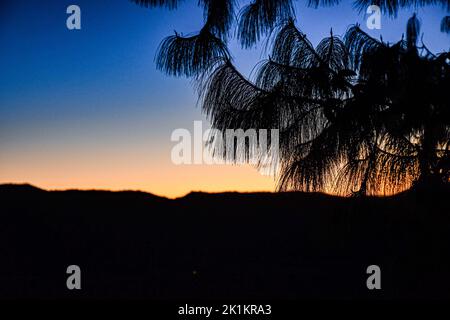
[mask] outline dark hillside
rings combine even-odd
[[[341,198],[318,194],[294,193],[232,193],[214,194],[192,193],[175,201],[140,192],[75,191],[46,191],[26,185],[1,185],[0,190],[1,211],[0,218],[0,297],[17,298],[73,298],[140,298],[161,299],[218,298],[450,298],[450,192],[441,190],[426,195],[410,192],[387,198]],[[373,264],[380,265],[382,273],[382,291],[369,291],[366,287],[366,267]],[[82,272],[82,291],[66,290],[66,267],[73,264],[80,265]]]

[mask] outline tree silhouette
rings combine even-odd
[[[372,38],[356,25],[349,28],[342,40],[332,32],[314,48],[305,35],[295,26],[292,2],[285,0],[255,0],[240,12],[237,36],[242,46],[248,48],[255,44],[263,35],[271,33],[272,50],[269,58],[259,63],[254,81],[244,78],[233,65],[226,46],[226,40],[232,24],[235,2],[228,0],[200,0],[205,9],[205,25],[198,34],[186,37],[176,34],[162,41],[157,58],[157,67],[172,75],[193,77],[197,80],[202,107],[214,127],[223,131],[227,129],[260,129],[277,128],[280,132],[280,155],[279,190],[325,191],[331,189],[342,194],[389,194],[407,189],[413,184],[426,185],[448,183],[450,179],[450,53],[432,54],[423,43],[419,44],[420,22],[415,15],[407,22],[406,37],[393,44]],[[450,8],[449,1],[371,1],[394,16],[400,7],[440,3]],[[175,9],[177,1],[134,1],[148,5],[164,5]],[[249,149],[234,153],[236,159],[248,158]],[[310,1],[310,5],[331,5],[340,1]],[[364,8],[368,1],[357,0],[354,6]]]
[[[446,33],[450,33],[450,16],[447,16],[443,18],[441,24],[441,31]]]
[[[244,47],[252,46],[263,35],[270,31],[278,20],[294,15],[292,2],[295,0],[253,0],[240,11],[239,20],[239,36]],[[198,4],[204,7],[205,17],[205,27],[214,28],[213,24],[222,27],[222,34],[228,32],[233,24],[234,9],[237,9],[236,0],[198,0]],[[447,11],[450,11],[450,0],[353,0],[353,6],[361,12],[365,11],[369,6],[374,5],[379,6],[382,12],[391,16],[396,17],[399,10],[403,8],[414,7],[416,8],[429,5],[439,5]],[[129,0],[144,7],[155,7],[162,6],[172,9],[176,9],[179,3],[183,2],[183,0]],[[308,5],[313,7],[324,6],[330,6],[339,4],[342,0],[309,0]],[[450,33],[450,16],[446,16],[442,19],[441,26],[441,32]]]

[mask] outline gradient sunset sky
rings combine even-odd
[[[273,177],[262,175],[249,166],[214,165],[173,165],[171,159],[171,148],[176,144],[170,141],[172,130],[179,128],[193,129],[193,120],[205,120],[196,104],[197,98],[190,79],[170,77],[156,70],[154,59],[160,40],[176,31],[186,34],[198,31],[202,27],[203,17],[196,0],[187,0],[175,11],[142,8],[126,0],[27,0],[2,0],[0,7],[0,183],[29,183],[45,189],[138,189],[170,197],[181,196],[191,191],[275,191],[275,181]],[[308,35],[314,45],[328,35],[331,26],[335,34],[342,35],[349,25],[359,22],[365,31],[377,38],[382,33],[384,41],[397,42],[405,31],[406,20],[416,11],[423,23],[424,41],[433,52],[448,51],[450,36],[439,32],[440,19],[446,14],[441,7],[435,6],[401,11],[397,19],[382,17],[382,30],[367,30],[365,22],[367,16],[354,10],[348,1],[338,6],[318,9],[308,8],[305,1],[296,1],[297,26]],[[246,76],[250,75],[253,66],[263,58],[261,47],[250,50],[242,50],[231,40],[230,47],[235,63]],[[81,7],[81,30],[70,31],[66,27],[66,9],[71,3]]]

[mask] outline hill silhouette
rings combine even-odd
[[[77,191],[47,191],[28,185],[0,185],[1,212],[0,217],[0,298],[40,298],[89,299],[100,298],[185,299],[265,298],[270,299],[333,298],[368,298],[372,299],[413,298],[450,298],[450,213],[449,190],[431,190],[427,194],[410,191],[392,197],[342,198],[317,193],[193,193],[181,198],[172,200],[141,192]],[[66,267],[73,264],[80,265],[82,272],[82,291],[66,290]],[[366,286],[366,267],[373,264],[380,265],[382,274],[382,291],[369,291]]]

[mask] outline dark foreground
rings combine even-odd
[[[390,198],[339,198],[316,194],[289,193],[279,194],[208,194],[194,193],[178,200],[169,200],[138,192],[120,192],[78,191],[48,192],[28,186],[2,185],[0,189],[0,298],[89,298],[198,299],[263,299],[368,298],[373,299],[418,298],[450,298],[450,192],[442,190],[426,194],[410,192]],[[366,286],[366,267],[374,264],[381,267],[381,290],[369,291]],[[80,265],[82,289],[71,291],[66,288],[66,268],[70,265]]]

